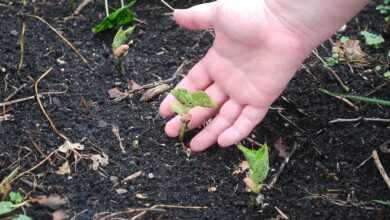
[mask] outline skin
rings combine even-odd
[[[370,1],[366,0],[293,0],[247,0],[243,1],[233,0],[219,0],[215,2],[198,5],[188,9],[174,11],[174,18],[179,25],[194,30],[214,29],[216,37],[212,46],[204,57],[192,68],[188,74],[176,87],[184,88],[190,91],[203,90],[217,103],[218,107],[214,109],[198,108],[191,110],[192,119],[189,125],[189,130],[198,127],[213,118],[207,126],[191,140],[190,145],[192,151],[203,151],[217,142],[223,148],[237,143],[248,136],[253,129],[264,119],[270,106],[278,97],[284,89],[304,60],[314,48],[327,39],[344,24],[361,10]],[[165,128],[166,134],[171,137],[178,137],[180,128],[180,119],[177,115],[168,121]],[[169,94],[160,105],[160,114],[167,119],[173,116],[171,105],[175,99]]]

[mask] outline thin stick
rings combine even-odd
[[[37,164],[28,170],[24,172],[21,173],[11,180],[10,183],[11,183],[23,176],[29,173],[30,173],[41,166],[43,164],[51,158],[51,156],[55,154],[56,152],[57,154],[57,150],[55,150],[49,154],[45,159],[41,161]]]
[[[156,209],[152,207],[150,208],[130,208],[124,211],[112,213],[99,218],[98,216],[97,220],[107,220],[112,219],[117,216],[121,215],[128,214],[136,212],[141,212],[141,213],[149,211],[161,212],[165,212],[167,210],[161,209]]]
[[[0,102],[0,107],[3,107],[19,103],[31,100],[33,100],[37,97],[35,96],[28,96],[30,97],[26,97],[14,100],[1,103]],[[45,92],[40,94],[39,97],[40,98],[41,98],[46,95],[57,95],[66,93],[66,91],[55,91],[51,92]]]
[[[313,52],[313,53],[322,63],[324,67],[330,71],[332,76],[335,77],[336,80],[345,91],[348,92],[350,91],[350,88],[347,86],[345,84],[335,71],[331,68],[327,66],[325,61],[323,59],[318,53],[315,49]]]
[[[289,162],[291,157],[293,156],[297,149],[298,145],[295,143],[291,151],[280,166],[279,170],[278,171],[274,176],[270,183],[266,185],[266,187],[268,190],[272,189],[278,180],[281,174],[285,168],[286,166]]]
[[[174,11],[175,11],[175,8],[174,8],[164,0],[161,0],[162,3],[171,10]]]
[[[73,14],[73,15],[77,15],[76,16],[80,14],[83,9],[89,4],[93,2],[95,0],[83,0],[75,10]]]
[[[385,170],[381,162],[378,154],[376,150],[373,150],[372,155],[373,161],[374,159],[375,164],[383,178],[389,189],[390,189],[390,179]]]
[[[121,0],[121,7],[122,9],[125,5],[124,4],[124,0]]]
[[[57,129],[54,123],[50,117],[47,113],[39,97],[40,97],[38,88],[39,82],[53,70],[53,69],[51,66],[46,72],[41,75],[35,83],[34,88],[35,88],[36,98],[40,108],[42,112],[48,121],[53,131],[66,142],[70,140],[69,139]]]
[[[344,102],[348,105],[355,109],[357,112],[359,109],[360,108],[347,99],[341,96],[337,95],[336,95],[332,93],[327,90],[323,89],[318,89],[322,92],[328,95],[338,99]]]
[[[28,16],[37,19],[48,26],[51,30],[55,32],[68,46],[78,55],[85,64],[88,64],[88,61],[82,56],[77,48],[70,42],[56,29],[45,20],[42,18],[38,16],[34,15],[26,15]]]
[[[108,0],[105,0],[105,5],[106,17],[110,16],[109,15],[109,11]]]
[[[20,48],[20,56],[19,63],[17,68],[17,72],[19,72],[21,69],[23,65],[24,59],[24,53],[25,39],[26,23],[24,20],[22,23],[22,27],[20,36],[19,40]]]
[[[352,122],[364,121],[369,122],[377,122],[390,123],[390,119],[374,118],[369,118],[357,117],[359,118],[345,119],[341,118],[335,119],[331,121],[328,122],[331,124],[337,123]]]
[[[7,97],[3,100],[5,101],[8,101],[13,97],[20,91],[28,85],[26,84],[21,84],[23,85],[19,87]]]

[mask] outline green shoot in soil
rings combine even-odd
[[[119,47],[124,44],[126,44],[129,38],[129,34],[130,36],[133,32],[135,28],[134,26],[130,26],[130,27],[124,30],[123,29],[122,27],[119,28],[113,40],[112,47],[112,48],[114,51]]]
[[[390,20],[390,0],[384,0],[384,2],[376,7],[376,11],[377,10],[382,14],[385,16],[385,21],[389,22]]]
[[[361,35],[363,36],[365,40],[365,44],[377,48],[379,47],[379,45],[385,42],[384,38],[380,35],[366,31],[361,31],[360,34]]]
[[[320,87],[319,91],[323,93],[333,97],[340,97],[345,98],[356,101],[364,102],[370,104],[377,104],[385,106],[390,106],[390,101],[386,100],[379,99],[373,98],[367,98],[369,97],[351,95],[334,93],[329,91],[325,89],[321,89]]]
[[[179,139],[180,142],[183,142],[185,133],[187,126],[191,119],[191,115],[189,112],[192,108],[196,107],[215,108],[216,105],[207,94],[203,91],[197,91],[193,93],[189,93],[186,89],[175,89],[170,93],[176,98],[177,102],[173,103],[171,107],[173,111],[178,114],[181,118],[182,124],[180,128]]]
[[[135,13],[131,10],[131,8],[136,2],[136,0],[130,0],[128,4],[121,8],[115,11],[108,16],[104,18],[105,19],[91,30],[95,33],[99,33],[107,30],[116,29],[124,25],[127,25],[133,23],[135,17]]]
[[[389,201],[379,200],[373,200],[373,202],[380,204],[385,206],[390,207],[390,199]]]
[[[3,201],[0,201],[0,216],[6,215],[23,206],[27,203],[25,202],[23,202],[23,196],[18,192],[10,192],[7,199]],[[21,214],[11,219],[16,220],[31,220],[31,218],[25,215],[23,215]]]
[[[238,148],[244,155],[249,164],[249,177],[251,181],[250,185],[246,182],[251,191],[255,193],[259,193],[261,189],[262,184],[267,177],[269,170],[269,157],[268,148],[267,144],[263,144],[260,148],[256,150],[247,148],[241,144],[237,145]]]

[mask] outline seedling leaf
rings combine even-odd
[[[376,34],[366,31],[361,31],[360,34],[364,37],[365,41],[366,44],[372,46],[377,46],[382,43],[385,42],[384,38],[380,35]]]
[[[193,106],[193,100],[191,94],[185,89],[174,89],[171,93],[181,104],[187,107],[192,108]]]
[[[244,156],[248,162],[250,167],[250,174],[249,176],[252,181],[256,184],[257,184],[257,187],[251,187],[251,190],[256,193],[258,193],[260,189],[259,185],[263,183],[267,176],[269,171],[269,159],[268,146],[265,144],[261,146],[262,147],[256,150],[250,149],[249,149],[244,146],[240,144],[239,143],[238,148],[238,149],[243,152]]]
[[[194,92],[191,96],[192,96],[193,104],[195,106],[210,108],[215,108],[216,106],[216,105],[204,91],[196,91],[198,92]]]
[[[18,192],[10,192],[9,197],[11,202],[15,203],[13,204],[18,204],[22,202],[23,200],[23,196]]]
[[[16,217],[12,218],[12,220],[32,220],[32,218],[30,218],[30,217],[26,215],[21,214]]]
[[[389,201],[379,200],[373,200],[373,202],[380,204],[385,206],[390,207],[390,199]]]
[[[14,210],[14,204],[12,202],[8,201],[2,201],[4,202],[0,202],[0,216],[11,212]]]
[[[123,29],[122,27],[119,28],[114,38],[112,45],[112,49],[115,50],[122,45],[127,43],[129,36],[130,35],[132,34],[135,28],[134,26],[130,26],[130,27],[124,30]]]
[[[127,5],[122,8],[118,9],[112,13],[108,16],[104,18],[104,20],[94,27],[92,30],[95,33],[99,33],[107,30],[114,29],[118,28],[124,25],[127,25],[132,23],[135,17],[135,16],[134,12],[130,9],[136,2],[136,0],[131,0],[133,1],[130,1],[128,5]]]
[[[183,115],[187,113],[188,113],[189,109],[180,103],[178,102],[174,102],[176,103],[173,103],[171,107],[172,107],[172,111],[178,114],[179,115]]]

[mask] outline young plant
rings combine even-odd
[[[380,35],[366,31],[361,31],[360,34],[361,35],[364,37],[366,45],[372,46],[376,48],[378,48],[380,44],[381,44],[385,42],[384,38]]]
[[[133,32],[135,28],[134,26],[131,26],[124,30],[122,27],[120,27],[115,36],[112,45],[113,53],[116,58],[118,58],[122,57],[126,55],[129,48],[127,41],[128,41],[129,37]]]
[[[135,17],[135,13],[131,10],[131,8],[136,2],[136,0],[130,0],[128,4],[123,7],[119,9],[118,9],[109,15],[104,18],[104,20],[94,27],[92,30],[95,33],[99,33],[108,30],[120,28],[121,26],[128,25],[133,23]]]
[[[19,208],[24,206],[26,203],[27,202],[23,202],[23,196],[18,192],[10,192],[6,200],[2,201],[0,201],[0,217],[8,214]],[[14,217],[13,216],[12,220],[32,220],[29,216],[22,214],[19,215]]]
[[[196,107],[215,108],[216,105],[207,94],[203,91],[198,91],[190,93],[185,89],[175,89],[170,93],[176,98],[177,102],[173,103],[171,107],[173,111],[178,114],[181,118],[182,123],[180,128],[179,139],[180,142],[183,142],[184,138],[184,135],[191,118],[190,110]]]
[[[256,150],[247,148],[241,144],[237,145],[239,150],[243,153],[245,158],[249,164],[249,176],[243,180],[249,189],[254,193],[259,193],[261,189],[262,184],[267,177],[269,170],[269,157],[268,148],[267,144],[263,144],[260,148]]]
[[[376,8],[379,12],[385,16],[385,21],[390,21],[390,0],[384,0],[384,2],[383,3],[378,5]]]

